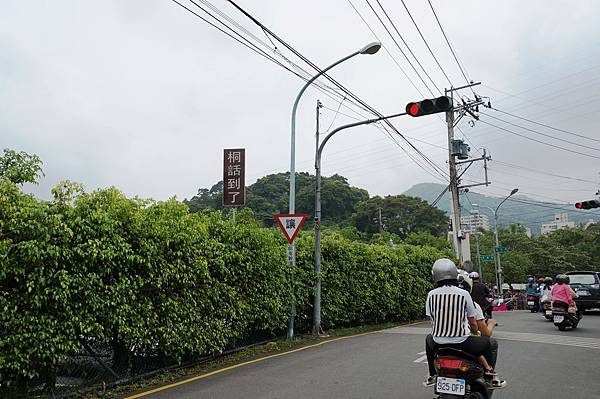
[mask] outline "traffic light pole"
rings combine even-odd
[[[316,182],[314,227],[315,231],[315,271],[316,275],[314,303],[313,310],[313,334],[320,335],[322,330],[321,325],[321,244],[320,246],[321,235],[321,160],[324,147],[333,135],[343,130],[358,126],[371,124],[380,121],[406,115],[408,114],[405,112],[356,122],[340,126],[336,128],[326,135],[317,148],[315,162],[315,178]]]

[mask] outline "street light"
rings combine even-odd
[[[317,150],[315,164],[316,185],[314,225],[315,231],[315,270],[316,276],[314,305],[313,310],[313,335],[319,335],[321,331],[321,250],[320,242],[321,236],[320,222],[321,218],[321,162],[322,152],[325,145],[333,135],[343,130],[357,126],[370,124],[375,122],[400,116],[407,115],[405,111],[404,113],[395,114],[352,123],[340,126],[329,133],[324,139]]]
[[[494,218],[494,222],[495,238],[496,248],[500,247],[499,243],[498,228],[498,211],[502,204],[506,201],[512,196],[518,192],[518,188],[514,188],[507,197],[504,198],[496,208],[495,211],[493,208],[486,206],[481,206],[488,209],[493,212]],[[503,282],[503,272],[501,267],[500,252],[499,254],[495,248],[496,272],[496,276],[498,288],[499,288],[500,296],[503,300],[503,292],[502,288]],[[473,207],[478,207],[478,204],[473,204]]]
[[[319,72],[306,82],[296,97],[293,105],[291,123],[291,150],[290,165],[289,188],[289,214],[295,213],[295,146],[296,116],[298,104],[301,97],[305,91],[317,78],[321,76],[329,70],[347,60],[357,55],[362,54],[373,55],[381,48],[381,43],[377,42],[373,42],[337,61]],[[287,340],[293,340],[294,334],[295,298],[293,296],[292,301],[290,318],[288,323],[287,336]],[[288,265],[292,268],[292,274],[295,264],[295,248],[293,243],[289,245]]]

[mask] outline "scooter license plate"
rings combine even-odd
[[[465,395],[466,391],[466,383],[464,379],[459,379],[443,377],[437,377],[436,393],[442,393],[456,395]]]
[[[552,315],[552,311],[550,310],[546,310],[546,314],[547,316],[551,316]]]
[[[534,302],[532,301],[528,301],[527,304],[529,306],[534,306]]]
[[[554,320],[553,318],[554,323],[559,323],[563,322],[564,318],[564,316],[562,315],[554,315]]]

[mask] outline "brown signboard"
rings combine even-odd
[[[223,206],[245,206],[245,149],[224,149],[224,156],[223,183]]]

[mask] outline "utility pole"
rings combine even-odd
[[[315,178],[316,187],[314,225],[315,237],[315,268],[314,268],[316,277],[314,298],[313,311],[313,335],[319,335],[322,333],[321,322],[321,247],[320,222],[321,214],[320,188],[320,184]],[[320,143],[319,136],[319,126],[321,102],[317,99],[316,112],[316,132],[315,136],[316,140],[315,163],[315,169],[318,174],[320,166],[318,162],[319,147]]]
[[[485,105],[482,98],[475,94],[475,100],[461,99],[462,104],[454,104],[454,92],[463,89],[479,85],[482,82],[472,83],[463,86],[454,88],[454,87],[445,90],[445,95],[451,97],[452,108],[446,111],[446,118],[448,133],[449,166],[450,182],[448,188],[451,194],[451,205],[452,213],[451,222],[456,258],[461,266],[465,260],[464,257],[463,246],[466,246],[467,253],[470,254],[469,241],[463,242],[464,239],[461,222],[461,210],[459,196],[460,190],[471,187],[490,184],[487,178],[487,161],[491,159],[484,151],[482,157],[475,159],[469,159],[468,153],[470,148],[461,140],[455,140],[454,135],[454,128],[463,117],[468,114],[476,120],[480,119],[477,114],[479,105]],[[460,178],[472,164],[473,162],[483,160],[486,177],[486,182],[480,183],[460,186]],[[457,172],[457,165],[461,164],[469,164],[461,171],[460,176]],[[457,162],[457,158],[464,161]],[[468,260],[471,255],[467,255]]]
[[[378,224],[379,228],[379,233],[382,233],[384,229],[382,213],[382,207],[377,207],[378,215],[378,217],[374,219],[373,220]]]
[[[458,182],[455,156],[454,156],[452,151],[454,138],[454,108],[453,108],[446,112],[446,118],[448,133],[449,168],[450,174],[450,180],[449,189],[451,193],[452,213],[452,227],[453,239],[455,246],[456,259],[462,264],[462,241],[461,222],[459,196]],[[450,95],[453,103],[453,88],[450,91]],[[448,96],[448,90],[445,90],[445,95]]]

